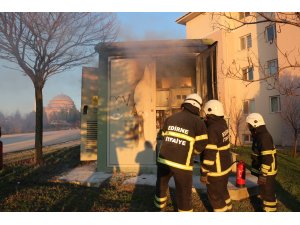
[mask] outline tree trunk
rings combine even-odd
[[[234,140],[235,138],[234,143],[234,147],[237,147],[237,135],[235,135],[235,136]]]
[[[36,111],[36,119],[35,138],[35,155],[34,159],[35,165],[43,165],[43,154],[42,150],[43,144],[43,96],[42,89],[44,88],[37,86],[35,86],[35,91]]]
[[[297,147],[298,143],[298,132],[296,131],[294,135],[294,148],[292,156],[295,158],[297,155],[297,149],[298,145]]]

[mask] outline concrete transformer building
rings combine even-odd
[[[168,40],[125,42],[119,42],[96,46],[96,50],[99,54],[99,68],[83,68],[82,75],[81,129],[81,160],[97,160],[97,171],[145,172],[152,173],[156,171],[156,164],[155,149],[157,132],[161,128],[166,117],[179,110],[182,102],[188,94],[197,92],[205,101],[218,98],[216,68],[216,49],[217,43],[207,39],[195,39],[191,40]]]

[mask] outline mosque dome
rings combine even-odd
[[[49,114],[53,112],[58,112],[62,110],[66,110],[67,111],[73,108],[75,108],[75,105],[73,101],[69,96],[62,94],[55,96],[54,98],[50,100],[45,110],[47,114]]]

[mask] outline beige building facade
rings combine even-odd
[[[286,68],[289,62],[285,54],[287,52],[289,57],[295,64],[300,61],[300,53],[299,55],[300,43],[299,39],[300,33],[300,29],[294,26],[288,25],[284,26],[269,22],[247,25],[237,28],[240,24],[233,19],[253,22],[261,20],[253,13],[226,13],[234,19],[227,18],[221,13],[187,13],[175,22],[186,26],[186,39],[210,39],[218,42],[217,47],[217,67],[218,93],[219,99],[225,106],[226,114],[229,118],[232,143],[236,141],[234,136],[238,136],[237,144],[250,144],[250,133],[246,127],[245,120],[246,116],[252,112],[257,112],[262,114],[265,119],[266,125],[272,136],[276,145],[292,145],[292,132],[282,119],[281,114],[281,108],[284,104],[284,97],[277,87],[278,77],[283,80],[287,77],[291,76],[296,79],[300,78],[300,73],[299,68]]]

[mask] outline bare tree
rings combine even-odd
[[[260,23],[266,23],[268,22],[275,23],[281,26],[287,25],[291,25],[300,28],[300,13],[298,12],[290,12],[292,13],[284,12],[275,12],[267,13],[263,12],[249,13],[247,15],[247,19],[245,16],[245,12],[241,12],[242,16],[239,14],[228,12],[214,12],[211,17],[215,17],[215,21],[214,26],[215,27],[226,30],[227,31],[233,31],[242,27],[246,25],[252,25]],[[236,23],[228,23],[228,19],[229,21],[233,21]]]
[[[229,127],[234,139],[234,147],[236,147],[239,141],[241,144],[240,137],[240,130],[241,126],[243,123],[243,114],[242,109],[237,106],[237,102],[235,101],[235,97],[234,97],[231,99],[229,116],[230,118],[230,123]]]
[[[114,41],[117,35],[116,18],[114,14],[110,13],[63,13],[0,13],[0,58],[4,59],[17,64],[22,72],[32,80],[35,90],[36,111],[35,160],[36,165],[43,165],[42,145],[43,141],[43,88],[48,78],[56,74],[74,67],[87,63],[95,53],[94,46],[100,43]]]
[[[300,29],[300,12],[271,12],[266,13],[262,12],[249,13],[243,12],[239,13],[221,12],[215,12],[211,14],[213,26],[214,28],[223,30],[227,32],[231,32],[245,26],[249,26],[262,23],[271,24],[276,24],[276,32],[278,33],[282,32],[284,26],[291,26],[297,29]],[[277,65],[277,71],[271,74],[266,70],[266,66],[259,59],[259,57],[252,52],[249,52],[246,61],[248,62],[248,66],[257,68],[262,75],[257,79],[252,80],[244,84],[249,85],[254,82],[261,81],[266,81],[269,88],[278,90],[280,94],[285,95],[292,89],[300,89],[300,82],[294,83],[289,86],[282,86],[279,80],[280,74],[284,74],[287,69],[300,69],[300,48],[294,47],[296,48],[290,50],[282,49],[278,45],[276,37],[273,42],[278,51],[278,54],[284,59],[285,63],[281,65]],[[233,61],[228,65],[222,64],[221,70],[223,75],[227,77],[239,80],[245,80],[243,72],[239,62]]]
[[[300,100],[299,93],[297,94],[294,90],[290,89],[291,92],[289,92],[284,96],[282,96],[282,102],[281,117],[292,130],[293,132],[293,145],[292,156],[296,158],[297,152],[298,141],[298,137],[300,134]],[[299,81],[300,78],[296,76],[288,75],[286,74],[281,81],[282,86],[287,86],[288,88],[291,84],[291,83]]]

